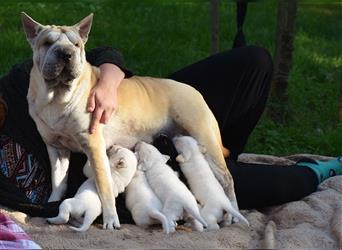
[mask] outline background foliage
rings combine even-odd
[[[31,55],[31,51],[25,39],[20,22],[20,12],[24,11],[41,23],[70,24],[76,23],[91,12],[95,14],[93,26],[87,48],[108,45],[118,48],[125,56],[126,66],[141,75],[164,76],[186,65],[210,55],[210,28],[209,1],[199,0],[121,0],[26,1],[2,0],[0,4],[0,75],[5,74],[13,64],[20,62]],[[281,155],[296,153],[314,153],[328,155],[342,155],[342,125],[337,118],[337,104],[341,79],[342,53],[342,5],[338,1],[328,0],[304,0],[299,3],[296,31],[293,66],[289,81],[289,103],[287,108],[290,119],[286,124],[276,124],[264,115],[252,135],[246,148],[247,152]],[[274,54],[277,1],[265,0],[249,4],[245,26],[245,32],[248,43],[264,47]],[[230,49],[235,32],[235,3],[222,0],[220,7],[220,50]]]

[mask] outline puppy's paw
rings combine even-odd
[[[235,219],[237,219],[230,214],[231,213],[226,213],[224,216],[223,220],[220,224],[221,227],[227,227],[233,224]]]
[[[220,229],[220,226],[216,223],[212,223],[214,224],[209,224],[207,228],[206,227],[207,231],[215,231]]]
[[[104,211],[103,216],[103,229],[109,229],[111,230],[116,229],[120,229],[120,224],[118,216],[116,211],[112,214],[106,214]]]
[[[192,230],[200,232],[203,232],[204,228],[203,226],[199,221],[195,220],[191,223],[191,226]]]

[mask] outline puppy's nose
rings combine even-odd
[[[69,50],[65,50],[59,49],[55,51],[55,53],[58,59],[60,59],[66,62],[70,61],[70,60],[72,56],[72,52]]]

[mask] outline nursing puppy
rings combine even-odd
[[[52,192],[48,201],[57,201],[62,199],[66,189],[70,152],[82,152],[86,154],[94,170],[97,190],[101,200],[103,209],[103,227],[111,229],[121,227],[115,206],[115,198],[109,163],[105,150],[115,143],[131,149],[139,141],[152,142],[154,137],[161,133],[173,136],[181,132],[192,136],[207,148],[206,157],[210,163],[211,169],[224,188],[233,204],[237,207],[233,180],[226,166],[224,155],[228,155],[228,150],[223,147],[220,132],[217,121],[200,93],[191,86],[168,79],[135,76],[124,80],[120,83],[117,92],[118,107],[105,126],[100,124],[94,133],[89,134],[89,127],[92,117],[87,110],[88,98],[92,89],[100,78],[100,69],[91,65],[86,61],[85,47],[91,27],[93,18],[92,14],[73,26],[42,25],[22,12],[22,22],[27,39],[33,51],[33,66],[30,73],[30,82],[27,97],[30,115],[35,122],[38,130],[47,146],[51,165]]]
[[[84,167],[84,172],[88,179],[81,185],[73,198],[66,199],[60,204],[58,216],[46,219],[53,224],[64,224],[68,222],[70,218],[74,219],[79,223],[83,223],[78,227],[71,226],[70,228],[77,231],[86,231],[94,221],[102,212],[102,208],[101,203],[96,186],[94,177],[94,173],[88,161]],[[108,150],[108,156],[110,160],[111,171],[114,182],[114,192],[115,196],[124,191],[125,188],[132,178],[136,170],[137,160],[133,152],[125,148],[114,146]]]
[[[171,225],[166,217],[162,212],[163,207],[161,202],[155,194],[150,187],[148,183],[144,172],[140,170],[138,164],[138,168],[134,176],[131,181],[128,185],[125,192],[126,206],[131,213],[134,221],[136,225],[146,228],[148,226],[161,223],[163,227],[164,233],[170,233],[172,223]]]
[[[116,198],[118,194],[123,192],[132,179],[136,170],[137,164],[137,159],[134,153],[130,150],[126,148],[122,147],[118,145],[112,145],[107,151],[107,155],[108,155],[111,168],[111,174],[114,185],[113,191]],[[89,178],[94,178],[95,174],[94,170],[91,166],[88,160],[83,169],[84,175]]]
[[[195,139],[189,136],[179,136],[172,139],[179,155],[175,158],[179,164],[181,169],[188,181],[191,191],[202,206],[200,212],[205,221],[207,222],[209,230],[216,230],[220,228],[218,224],[224,220],[224,211],[231,214],[242,221],[247,225],[249,225],[248,221],[236,210],[235,210],[227,196],[226,196],[222,187],[213,174],[208,164],[203,155],[204,150],[203,146],[199,146]]]
[[[192,224],[195,229],[199,231],[203,231],[203,226],[207,226],[205,220],[201,217],[196,200],[186,186],[182,183],[174,172],[166,163],[170,157],[161,154],[153,145],[144,142],[140,142],[135,146],[135,151],[137,155],[139,168],[140,168],[145,172],[147,180],[152,189],[163,204],[163,213],[168,219],[171,225],[171,232],[175,232],[176,221],[185,218],[194,218]],[[196,222],[197,219],[200,223]]]

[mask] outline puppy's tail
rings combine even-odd
[[[200,214],[197,204],[195,207],[187,205],[184,208],[186,212],[191,215],[202,224],[205,228],[209,226],[207,224],[206,222],[202,217]]]
[[[163,229],[165,233],[169,234],[170,232],[170,225],[167,218],[166,217],[166,216],[159,211],[154,209],[155,210],[150,211],[149,214],[150,217],[155,219],[161,222],[162,224]]]
[[[224,209],[227,213],[231,213],[233,216],[237,218],[241,221],[248,226],[249,226],[249,223],[247,219],[238,211],[234,209],[229,200],[226,202],[224,202],[223,207]]]
[[[84,216],[83,224],[79,227],[70,226],[69,228],[76,231],[80,232],[84,232],[88,230],[91,225],[97,217],[98,215],[95,214],[90,211],[86,211],[85,215]]]

